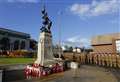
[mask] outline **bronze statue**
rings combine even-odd
[[[41,32],[46,32],[51,33],[51,29],[50,31],[52,24],[52,22],[49,18],[47,13],[45,9],[45,6],[42,11],[41,10],[43,17],[42,15],[43,22],[42,23],[43,25],[41,29],[40,28]]]

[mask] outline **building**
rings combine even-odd
[[[114,33],[110,34],[100,35],[92,37],[91,43],[93,47],[94,52],[99,53],[120,53],[120,33]]]
[[[3,28],[0,27],[0,50],[19,50],[23,49],[24,50],[28,50],[30,46],[30,34],[25,33],[12,30]]]
[[[81,53],[81,48],[77,47],[75,48],[73,48],[73,52]]]

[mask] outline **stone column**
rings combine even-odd
[[[31,40],[27,39],[25,41],[25,49],[28,50],[29,50],[30,46],[30,41]]]
[[[34,62],[42,65],[44,65],[44,62],[48,61],[53,59],[52,44],[52,37],[51,33],[45,32],[41,32],[39,37],[38,46],[37,60]]]

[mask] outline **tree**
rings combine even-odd
[[[66,46],[64,46],[65,48],[64,52],[73,52],[73,47],[71,46],[64,45]]]
[[[64,46],[66,51],[67,50],[68,50],[69,47],[67,45]]]
[[[71,45],[68,49],[69,52],[73,52],[73,47]]]

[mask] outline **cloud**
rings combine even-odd
[[[90,46],[90,39],[86,38],[83,38],[79,36],[73,36],[75,37],[68,38],[64,43],[64,45],[75,46],[84,47],[82,46],[86,47]]]
[[[74,4],[70,7],[70,11],[75,14],[81,16],[89,17],[92,16],[97,16],[102,15],[109,14],[117,12],[119,12],[120,5],[119,7],[120,3],[120,0],[104,0],[99,2],[95,0],[92,0],[92,3],[90,4],[77,4],[79,3]]]
[[[38,3],[40,1],[38,0],[5,0],[5,2],[14,3],[15,2],[28,3]]]

